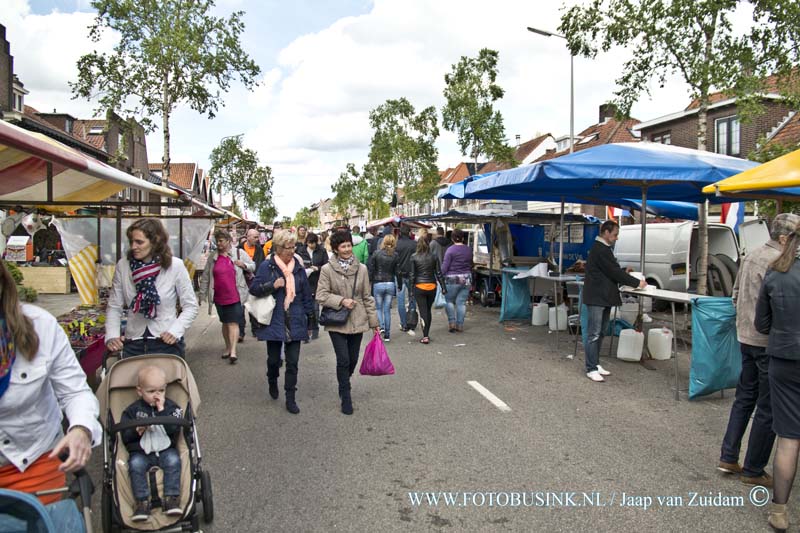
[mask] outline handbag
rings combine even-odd
[[[446,301],[445,294],[442,290],[441,287],[437,287],[436,295],[434,300],[433,307],[437,309],[440,309],[445,307],[447,303]]]
[[[272,315],[276,304],[274,296],[271,294],[265,297],[256,297],[250,294],[244,304],[244,308],[262,325],[269,325],[271,321]]]
[[[324,306],[323,305],[318,322],[320,325],[327,326],[340,326],[346,324],[351,310],[343,306],[338,309]],[[354,279],[352,296],[351,299],[354,299],[355,295],[356,285],[358,277],[358,268]]]

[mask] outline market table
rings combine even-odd
[[[694,299],[708,298],[708,296],[658,289],[650,286],[646,289],[635,289],[628,287],[622,287],[619,292],[639,297],[644,296],[668,302],[670,303],[671,308],[673,328],[672,355],[674,361],[675,387],[675,400],[679,400],[679,368],[677,348],[677,325],[675,309],[675,303],[682,303],[690,307]]]
[[[555,346],[558,350],[559,342],[559,325],[558,314],[559,298],[561,294],[561,284],[568,282],[577,282],[581,281],[581,276],[573,274],[571,275],[564,275],[552,276],[536,275],[532,276],[533,280],[533,284],[532,293],[535,295],[537,280],[551,281],[553,283],[555,312],[555,321],[556,325],[555,332]]]

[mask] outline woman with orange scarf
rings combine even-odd
[[[98,402],[86,382],[86,378],[64,332],[54,317],[42,309],[32,305],[19,303],[16,285],[5,265],[0,261],[0,421],[0,488],[22,491],[30,493],[62,487],[66,484],[65,473],[77,471],[88,463],[93,445],[100,444],[101,429],[97,419],[99,412]],[[41,503],[48,504],[60,500],[60,495],[40,497]],[[69,423],[65,434],[62,430],[62,409]],[[57,456],[65,451],[69,455],[63,463]]]
[[[314,320],[314,313],[310,287],[302,261],[294,254],[296,239],[295,234],[288,230],[279,230],[273,237],[272,255],[259,266],[249,290],[254,297],[265,297],[271,294],[275,299],[275,307],[269,324],[257,324],[256,331],[257,339],[267,342],[267,379],[270,398],[277,399],[279,395],[278,382],[280,367],[280,357],[282,348],[285,356],[286,364],[284,384],[286,399],[286,409],[293,414],[300,413],[295,397],[301,341],[307,340],[309,324]]]

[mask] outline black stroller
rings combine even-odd
[[[144,531],[199,532],[198,502],[202,504],[203,519],[207,524],[213,520],[213,502],[210,475],[202,467],[195,417],[200,404],[200,399],[193,376],[185,360],[173,355],[156,354],[121,359],[110,366],[97,392],[100,404],[101,422],[104,427],[104,462],[101,504],[103,533],[127,531]],[[147,521],[135,522],[131,520],[134,502],[128,471],[128,452],[122,442],[121,432],[129,427],[155,424],[177,424],[182,426],[176,446],[181,458],[181,486],[180,503],[184,513],[179,516],[169,516],[163,512],[163,471],[154,468],[149,474],[152,512]],[[118,423],[126,407],[137,399],[136,386],[138,373],[141,368],[149,365],[157,366],[165,372],[167,379],[167,397],[178,404],[184,412],[183,418],[157,417],[123,423]]]

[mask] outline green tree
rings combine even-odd
[[[277,214],[272,198],[272,192],[273,180],[270,167],[260,164],[257,152],[242,146],[242,135],[223,138],[218,147],[213,149],[210,158],[211,167],[209,173],[213,186],[220,192],[224,191],[232,195],[236,203],[242,204],[245,208],[258,212],[262,222],[269,224]]]
[[[93,0],[92,5],[99,12],[88,34],[96,43],[106,28],[118,33],[119,41],[111,54],[93,52],[78,59],[78,81],[70,84],[74,97],[98,98],[99,112],[111,111],[141,116],[140,121],[150,132],[154,126],[149,116],[160,116],[163,133],[163,177],[168,183],[170,176],[170,118],[178,105],[187,104],[192,109],[213,119],[233,79],[237,78],[250,90],[261,70],[241,48],[240,36],[244,29],[243,12],[239,11],[224,19],[211,15],[216,3],[212,0]]]
[[[345,171],[341,173],[337,181],[332,187],[334,194],[332,205],[334,211],[344,219],[348,219],[352,210],[361,213],[365,213],[370,217],[381,218],[389,215],[389,206],[386,200],[386,194],[392,192],[386,190],[382,181],[378,179],[373,168],[368,164],[364,166],[360,173],[353,163],[348,163]]]
[[[307,207],[304,207],[296,213],[291,225],[298,227],[302,225],[309,229],[314,228],[318,228],[320,223],[318,210],[311,210]]]
[[[462,56],[459,62],[452,66],[451,72],[445,75],[445,84],[444,95],[447,102],[442,110],[443,127],[449,131],[457,133],[459,146],[463,155],[473,157],[477,168],[479,155],[484,155],[491,160],[517,167],[518,162],[514,158],[514,148],[506,144],[505,132],[502,114],[494,109],[494,102],[503,97],[505,91],[496,83],[499,52],[485,48],[480,50],[477,58]]]
[[[437,164],[438,154],[435,143],[439,133],[435,106],[427,107],[417,114],[412,104],[405,98],[388,100],[370,112],[370,124],[374,131],[369,154],[369,162],[372,177],[378,180],[378,188],[382,191],[385,200],[398,188],[402,186],[406,199],[416,202],[428,201],[434,196],[439,180],[439,176]]]
[[[573,6],[563,13],[559,29],[568,40],[572,54],[594,58],[600,49],[605,52],[614,47],[625,47],[631,51],[631,57],[624,63],[622,73],[616,81],[618,86],[614,101],[622,115],[628,115],[632,106],[642,94],[648,94],[652,82],[663,86],[669,76],[678,73],[691,90],[691,96],[696,99],[698,106],[697,149],[706,151],[707,125],[707,113],[711,91],[731,89],[736,86],[739,78],[747,69],[742,68],[742,58],[746,59],[750,41],[746,35],[735,35],[730,18],[738,5],[744,3],[738,0],[593,0],[587,4]],[[707,223],[707,209],[704,205],[700,209],[700,262],[698,268],[698,294],[705,294],[708,250]]]

